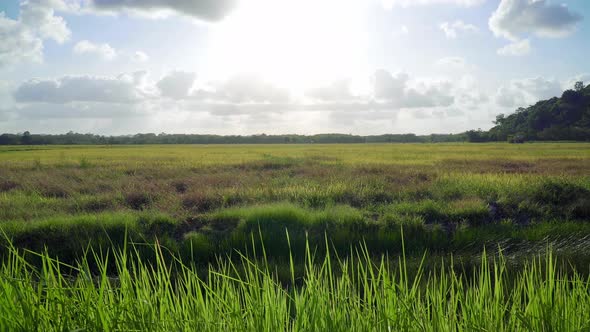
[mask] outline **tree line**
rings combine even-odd
[[[436,134],[426,135],[404,134],[393,134],[364,136],[345,134],[292,135],[268,135],[264,134],[243,136],[237,135],[224,136],[220,135],[145,133],[132,135],[110,136],[69,132],[65,134],[32,134],[28,132],[16,134],[0,134],[0,145],[94,145],[98,144],[105,145],[140,144],[306,144],[315,143],[319,144],[342,143],[411,143],[456,142],[465,141],[466,137],[462,134]]]

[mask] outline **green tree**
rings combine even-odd
[[[500,114],[496,116],[496,120],[492,122],[497,125],[502,125],[506,119],[504,114]]]
[[[32,139],[31,135],[29,131],[25,131],[22,135],[21,140],[22,144],[27,145],[31,145],[32,143]]]

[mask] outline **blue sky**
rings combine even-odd
[[[0,35],[5,46],[0,46],[0,132],[30,132],[57,133],[71,130],[104,134],[125,134],[141,132],[240,134],[345,132],[358,134],[458,132],[474,128],[489,128],[496,115],[560,94],[577,80],[590,81],[588,58],[590,51],[590,2],[583,0],[297,0],[148,0],[3,0],[0,4]]]

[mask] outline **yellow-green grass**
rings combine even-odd
[[[250,241],[246,231],[256,233],[258,229],[269,234],[292,228],[299,244],[303,243],[305,232],[312,232],[317,239],[325,233],[344,251],[351,242],[371,239],[375,245],[368,247],[378,253],[399,247],[399,225],[413,229],[411,249],[430,248],[458,248],[440,239],[474,239],[464,234],[482,234],[481,229],[501,229],[500,233],[484,239],[500,240],[501,236],[512,237],[513,230],[527,231],[541,224],[583,224],[590,221],[590,143],[554,143],[514,144],[495,143],[491,144],[379,144],[289,145],[176,145],[96,146],[0,146],[0,227],[11,236],[28,240],[18,242],[36,249],[45,243],[14,224],[43,225],[50,220],[59,228],[82,219],[101,227],[101,220],[135,219],[147,215],[160,215],[174,222],[164,234],[137,231],[150,242],[153,235],[162,235],[172,247],[181,248],[187,236],[216,242],[210,248],[221,251]],[[278,248],[284,248],[284,243],[272,243]],[[298,221],[290,223],[294,215]],[[588,235],[581,230],[580,237]]]
[[[564,158],[582,160],[590,158],[590,143],[540,143],[519,145],[499,143],[476,144],[460,143],[441,143],[437,144],[369,144],[295,145],[162,145],[108,146],[0,146],[0,162],[5,166],[17,165],[22,166],[32,165],[36,163],[43,165],[75,165],[84,160],[93,165],[105,165],[109,167],[143,165],[147,164],[162,167],[191,167],[207,165],[234,164],[285,158],[298,160],[307,158],[316,159],[323,163],[369,164],[420,165],[432,165],[445,160],[478,160],[503,159],[529,161],[535,161],[539,159],[557,159]]]
[[[506,331],[584,331],[590,329],[590,154],[590,143],[538,143],[530,144],[396,144],[304,145],[12,146],[0,149],[0,331],[114,330],[349,331],[452,331],[475,330]]]

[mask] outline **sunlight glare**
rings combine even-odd
[[[247,6],[241,6],[229,17],[215,29],[210,50],[207,69],[213,74],[226,77],[239,73],[251,73],[296,92],[325,83],[331,80],[342,78],[343,73],[353,76],[366,71],[366,51],[365,1],[357,0],[300,0],[296,1],[278,0],[250,0]]]

